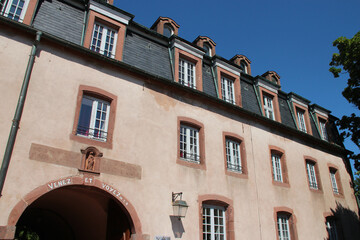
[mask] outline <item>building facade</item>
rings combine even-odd
[[[340,139],[331,112],[294,93],[286,93],[281,90],[280,77],[275,71],[268,71],[260,76],[251,75],[251,62],[246,56],[238,54],[226,60],[215,53],[216,42],[203,35],[190,42],[178,36],[180,26],[170,18],[160,16],[149,29],[133,21],[134,16],[113,6],[112,2],[71,0],[2,0],[0,22],[0,70],[1,96],[0,152],[3,157],[1,177],[4,182],[0,199],[0,239],[12,239],[26,233],[35,233],[42,239],[228,239],[280,240],[309,239],[359,239],[358,209],[352,186],[351,168],[346,157],[348,153]],[[179,193],[188,206],[186,216],[180,218],[173,211],[173,193]]]

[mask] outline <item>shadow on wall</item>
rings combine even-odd
[[[353,240],[360,239],[360,220],[357,214],[353,211],[348,208],[343,207],[338,201],[337,206],[335,210],[331,208],[332,216],[326,218],[326,228],[328,232],[328,237],[323,240],[330,240],[334,239],[341,240]]]
[[[185,232],[181,219],[176,216],[170,216],[171,224],[172,224],[172,228],[174,235],[175,238],[182,238],[183,233]]]

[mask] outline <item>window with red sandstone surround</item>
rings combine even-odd
[[[236,134],[229,132],[223,132],[224,149],[225,167],[225,174],[228,175],[243,178],[247,178],[247,166],[246,159],[245,144],[244,139]]]
[[[269,146],[270,149],[271,167],[273,184],[281,186],[284,186],[289,187],[289,181],[287,168],[286,159],[284,151],[280,148],[273,146]]]
[[[0,4],[0,14],[11,19],[15,21],[22,22],[23,22],[27,8],[28,4],[29,4],[29,0],[10,0],[6,1],[1,1]]]
[[[79,89],[73,130],[72,132],[71,139],[92,145],[99,145],[103,147],[112,148],[112,138],[114,125],[116,104],[116,96],[98,88],[81,85]]]
[[[322,190],[321,181],[318,166],[317,161],[314,159],[313,158],[305,157],[305,162],[306,170],[308,181],[309,186],[310,190],[320,191],[321,192]]]
[[[206,169],[205,163],[204,136],[204,128],[203,124],[193,119],[185,117],[178,117],[178,150],[177,163],[186,166],[201,169]]]
[[[330,180],[333,192],[336,197],[340,197],[343,196],[343,192],[340,175],[339,171],[336,166],[332,164],[328,164],[329,168],[329,172]]]
[[[296,221],[296,219],[294,215],[292,210],[285,207],[278,207],[280,208],[275,208],[275,212],[276,230],[276,239],[279,240],[297,240]]]
[[[232,200],[227,198],[223,196],[211,194],[199,196],[198,200],[200,209],[201,210],[199,218],[200,222],[200,239],[205,240],[215,240],[219,239],[226,240],[235,240],[234,221],[234,213],[233,204]]]

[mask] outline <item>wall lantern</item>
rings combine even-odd
[[[187,210],[189,206],[187,205],[186,201],[182,200],[182,192],[178,193],[176,193],[172,192],[172,203],[174,216],[178,217],[180,220],[180,218],[184,218],[186,214]],[[180,197],[180,200],[177,200],[178,197]]]

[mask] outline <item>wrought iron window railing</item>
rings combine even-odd
[[[235,171],[241,173],[242,171],[242,167],[238,164],[233,164],[228,162],[227,165],[227,169],[231,171]]]
[[[310,188],[314,189],[318,189],[318,184],[315,182],[310,182],[309,184]]]
[[[200,164],[200,156],[196,154],[192,153],[189,153],[185,151],[180,151],[180,158],[190,162],[192,162]]]
[[[193,82],[186,82],[183,80],[178,81],[181,83],[179,84],[181,84],[188,87],[193,88],[195,88],[195,86]]]
[[[87,127],[82,126],[78,126],[77,129],[77,133],[75,134],[82,136],[101,141],[106,141],[107,139],[107,132],[97,129],[95,129]]]

